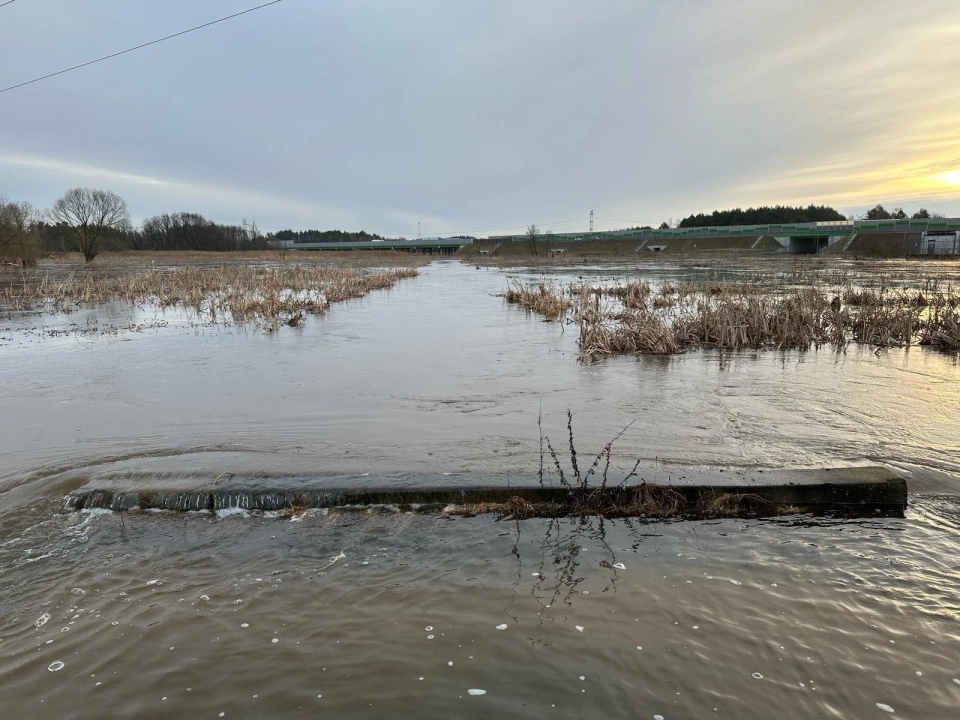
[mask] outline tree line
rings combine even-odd
[[[262,234],[255,225],[220,224],[207,219],[202,214],[187,212],[164,213],[147,218],[136,228],[131,222],[126,202],[113,191],[89,188],[73,188],[60,197],[48,211],[35,208],[29,203],[12,201],[0,195],[0,263],[34,264],[43,255],[60,252],[80,252],[89,263],[102,251],[143,250],[172,251],[247,251],[280,248],[284,241],[303,242],[342,242],[379,240],[381,236],[364,232],[306,230],[302,231],[283,230],[273,234]]]
[[[806,207],[799,206],[795,207],[778,205],[744,209],[738,208],[713,212],[709,215],[703,213],[693,214],[680,220],[677,228],[712,226],[747,225],[841,221],[846,220],[845,216],[830,206],[812,204]]]
[[[691,215],[682,219],[677,223],[665,222],[660,225],[660,229],[714,226],[778,224],[839,221],[857,219],[870,220],[943,218],[942,214],[930,212],[922,207],[911,215],[898,206],[891,211],[886,210],[883,205],[878,204],[856,218],[852,215],[848,218],[830,206],[812,204],[806,207],[800,206],[795,207],[778,205],[744,209],[738,208],[713,212],[709,214],[700,213]]]
[[[282,230],[273,234],[272,238],[277,241],[290,242],[296,244],[303,243],[326,242],[338,243],[343,242],[370,242],[385,239],[376,233],[368,233],[362,230],[358,232],[347,232],[339,230],[308,230],[302,231]]]

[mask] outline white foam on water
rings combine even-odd
[[[876,707],[885,712],[893,713],[896,711],[892,707],[886,704],[882,703],[876,703]]]
[[[480,696],[485,695],[487,691],[482,689],[468,689],[468,694],[472,696]]]
[[[730,582],[735,585],[739,586],[743,584],[739,581],[731,579]]]
[[[626,567],[622,562],[618,562],[613,565],[613,567],[621,570],[625,570],[627,568]]]
[[[654,715],[653,718],[653,720],[664,720],[664,717],[661,715]]]
[[[149,586],[157,585],[160,581],[156,579],[146,582],[146,585]]]
[[[586,677],[582,675],[578,677],[581,681],[585,681]]]
[[[447,665],[450,667],[454,666],[452,661],[448,661]]]
[[[48,667],[48,671],[52,672],[56,672],[60,670],[65,666],[65,662],[57,660],[51,663]]]
[[[425,629],[426,632],[430,632],[434,630],[433,626],[426,626]]]
[[[637,651],[638,650],[641,650],[642,652],[642,646],[638,646],[640,645],[636,646]]]
[[[956,678],[954,678],[953,677],[952,682],[958,685],[960,685],[960,679]]]
[[[46,624],[52,617],[49,613],[43,613],[34,623],[35,628],[39,628]]]
[[[277,638],[273,638],[271,641],[271,643],[278,643],[279,641],[279,639]]]
[[[540,573],[538,572],[535,572],[531,573],[533,577],[540,577]]]
[[[247,623],[242,623],[240,627],[243,628],[248,628],[249,626],[249,624]]]
[[[574,627],[577,631],[582,633],[584,631],[584,627],[578,625]]]
[[[758,679],[763,679],[763,675],[762,674],[758,672],[754,672],[752,675],[753,678]]]
[[[75,596],[81,596],[85,595],[85,592],[82,588],[76,587],[71,590],[71,594]]]
[[[237,516],[248,517],[249,515],[248,511],[242,508],[235,507],[218,509],[217,516],[221,518],[232,516]]]
[[[501,624],[495,627],[498,630],[506,630],[508,626],[506,625],[508,624]]]
[[[427,639],[430,640],[434,639],[434,634],[433,636],[432,634],[427,636]]]

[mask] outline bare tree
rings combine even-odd
[[[538,239],[541,233],[541,232],[534,223],[528,226],[526,233],[527,243],[529,248],[534,256],[538,256]]]
[[[37,214],[31,204],[27,202],[11,202],[0,196],[0,261],[7,262],[17,262],[23,265],[34,264],[41,254],[40,240],[36,225],[37,219]]]
[[[128,229],[130,222],[126,202],[118,195],[110,191],[87,188],[75,188],[68,191],[54,203],[51,214],[56,222],[63,223],[72,228],[76,249],[83,254],[85,262],[91,262],[101,250],[105,233],[109,231],[122,231]]]

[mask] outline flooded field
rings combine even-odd
[[[420,268],[419,275],[270,332],[228,322],[206,323],[182,309],[121,302],[78,306],[68,314],[4,310],[0,331],[0,681],[11,717],[314,717],[693,717],[951,717],[960,703],[960,602],[955,589],[960,570],[960,423],[960,365],[957,354],[919,347],[720,352],[703,350],[669,356],[627,355],[581,364],[576,329],[509,306],[500,296],[509,282],[751,280],[759,268],[726,262],[723,272],[692,262],[621,267],[482,268],[446,261]],[[401,514],[297,514],[292,518],[238,514],[60,513],[64,494],[91,483],[209,484],[218,478],[385,486],[536,483],[539,458],[537,415],[551,437],[564,438],[567,408],[573,412],[578,448],[595,453],[631,421],[612,458],[621,477],[639,460],[642,478],[661,481],[792,468],[885,464],[908,475],[914,493],[905,519],[815,522],[810,518],[645,524],[635,521],[495,522],[491,516],[452,520]],[[877,263],[868,267],[773,259],[763,273],[847,273],[906,287],[930,271],[955,282],[956,264]]]

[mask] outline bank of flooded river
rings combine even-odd
[[[510,276],[521,282],[704,277],[716,269],[662,265],[497,271],[441,261],[420,269],[420,275],[268,334],[233,325],[203,325],[177,310],[117,303],[79,308],[68,316],[11,314],[0,325],[0,682],[12,717],[190,716],[479,717],[488,715],[583,717],[739,717],[880,717],[889,705],[901,717],[949,717],[960,702],[958,571],[960,369],[956,355],[922,348],[687,353],[674,356],[622,356],[589,365],[578,362],[577,333],[508,305],[500,297]],[[537,418],[542,409],[546,432],[563,438],[568,407],[574,414],[578,448],[592,454],[633,421],[614,449],[611,475],[627,473],[639,457],[641,477],[657,481],[794,468],[884,464],[907,475],[914,493],[905,519],[811,522],[809,518],[652,524],[527,520],[518,525],[481,517],[454,520],[408,515],[299,515],[295,518],[127,513],[60,514],[63,496],[89,483],[228,483],[232,475],[272,484],[287,478],[384,486],[536,483],[539,458]],[[893,262],[876,270],[907,284],[915,266]],[[731,266],[723,272],[742,279],[755,269]]]

